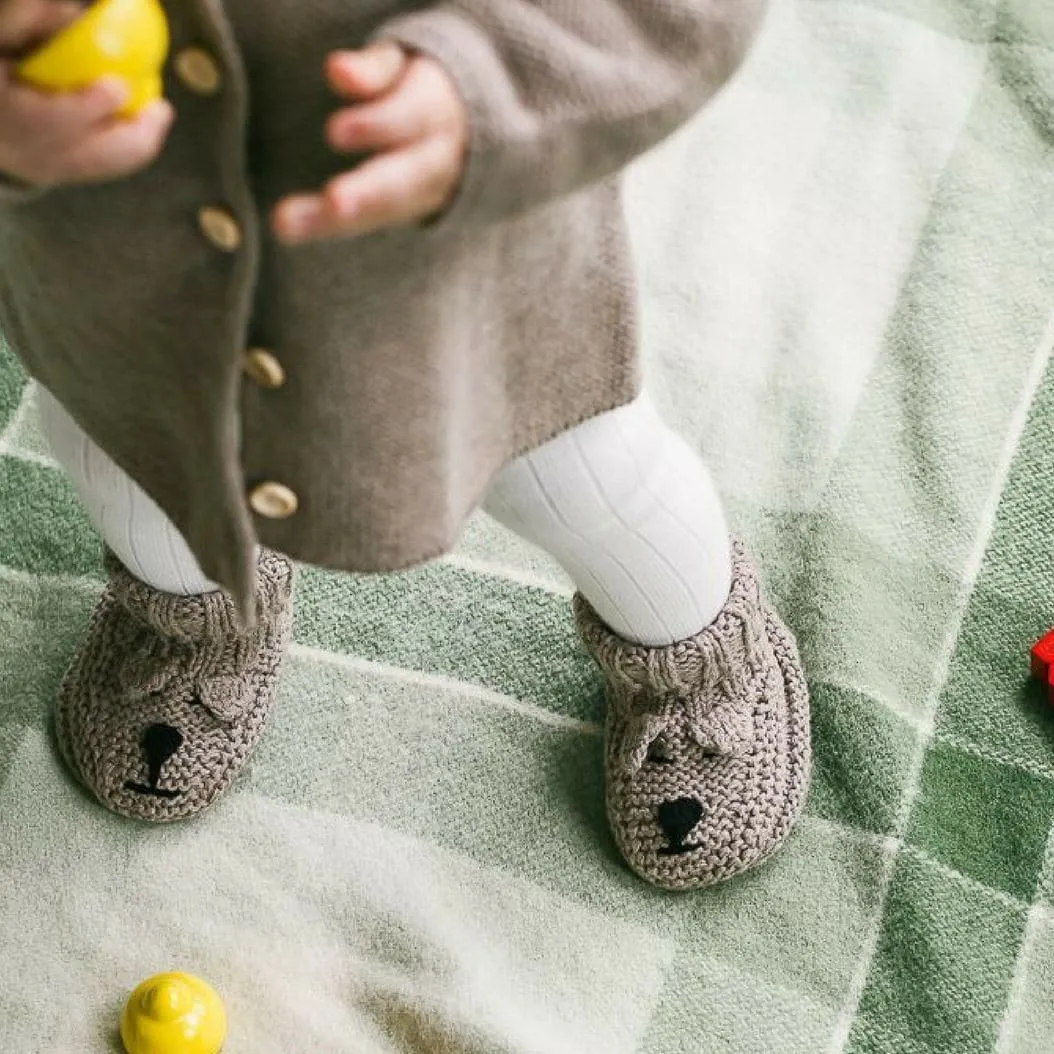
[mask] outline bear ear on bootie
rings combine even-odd
[[[248,702],[244,689],[244,680],[242,676],[231,676],[218,675],[211,677],[204,677],[196,682],[197,697],[200,703],[220,721],[233,722],[243,715]]]
[[[182,691],[189,685],[190,694],[219,721],[231,722],[241,717],[248,703],[244,689],[244,668],[230,674],[206,673],[188,677],[183,668],[186,663],[188,648],[170,649],[165,659],[165,649],[158,648],[152,653],[130,655],[127,662],[118,675],[118,682],[125,693],[138,698],[161,697],[172,691]]]
[[[750,751],[754,742],[754,718],[750,708],[738,705],[735,697],[713,703],[700,693],[680,704],[670,703],[659,712],[638,712],[631,716],[620,746],[621,763],[627,772],[638,774],[655,754],[657,744],[666,744],[665,752],[669,752],[669,744],[676,742],[679,724],[685,733],[704,753],[713,756],[742,756]]]

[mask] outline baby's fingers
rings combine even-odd
[[[326,69],[327,80],[335,93],[349,100],[362,101],[377,98],[394,88],[403,75],[410,60],[405,51],[396,43],[385,41],[373,45],[361,51],[342,51],[331,54],[327,60]]]
[[[55,134],[66,137],[86,132],[95,125],[114,116],[128,98],[128,87],[122,79],[110,76],[102,78],[81,91],[55,93],[42,91],[19,81],[12,71],[9,63],[0,63],[0,112],[3,128],[11,130],[24,137],[47,138]]]
[[[325,189],[325,196],[333,213],[341,218],[342,224],[351,233],[361,234],[387,227],[404,225],[425,219],[440,210],[448,201],[455,184],[458,167],[457,152],[446,138],[436,137],[424,140],[408,148],[378,155],[351,172],[333,179]]]
[[[128,98],[128,86],[121,78],[105,77],[81,91],[47,92],[21,82],[12,71],[10,63],[0,61],[0,172],[30,185],[39,186],[92,182],[122,177],[146,166],[159,155],[175,115],[169,103],[161,101],[146,108],[129,120],[119,115]]]
[[[70,182],[95,182],[119,178],[146,167],[160,154],[175,116],[173,107],[163,100],[150,105],[133,119],[111,121],[92,131],[68,151],[64,162],[65,172],[61,179]]]
[[[408,225],[437,213],[448,201],[452,190],[450,145],[442,139],[434,138],[405,149],[378,155],[348,174],[337,177],[329,183],[322,194],[293,196],[280,203],[275,213],[274,226],[279,238],[290,244],[316,240],[363,235],[386,228]]]

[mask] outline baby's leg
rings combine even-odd
[[[793,638],[761,594],[756,574],[741,545],[728,542],[724,512],[708,472],[690,448],[663,425],[646,399],[583,424],[511,465],[498,479],[485,506],[497,518],[556,557],[580,588],[574,608],[580,636],[607,678],[609,707],[606,751],[607,811],[615,838],[627,861],[643,878],[666,888],[687,889],[713,884],[754,866],[782,845],[802,809],[809,781],[809,697]]]
[[[115,558],[108,559],[108,586],[100,598],[85,642],[60,686],[55,725],[60,748],[71,769],[102,803],[118,813],[146,820],[169,821],[189,816],[211,805],[241,771],[265,727],[292,627],[292,566],[283,557],[263,550],[258,559],[256,624],[248,628],[239,621],[232,600],[203,574],[181,535],[153,501],[88,438],[51,394],[40,392],[41,423],[57,459],[69,473],[91,517]]]
[[[160,592],[185,596],[208,593],[219,588],[204,575],[181,534],[153,500],[92,441],[51,394],[41,388],[39,395],[41,425],[55,458],[70,477],[93,523],[112,552],[135,577]]]
[[[732,577],[730,547],[724,510],[707,468],[686,442],[664,424],[647,398],[589,421],[512,464],[497,479],[484,506],[496,519],[554,556],[607,625],[623,638],[650,646],[668,645],[696,634],[714,620],[728,597]]]

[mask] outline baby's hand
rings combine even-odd
[[[350,153],[372,152],[374,156],[351,171],[333,179],[319,194],[294,195],[279,203],[273,220],[277,236],[288,243],[361,235],[383,228],[410,224],[438,213],[450,202],[458,189],[464,166],[468,134],[466,108],[452,80],[440,64],[431,58],[409,54],[394,43],[382,43],[358,52],[338,52],[330,56],[326,74],[333,91],[353,104],[335,113],[326,126],[326,139],[336,151]]]
[[[128,95],[123,82],[107,78],[82,91],[48,95],[19,83],[12,71],[14,60],[38,45],[83,13],[80,3],[49,0],[0,0],[0,173],[27,185],[42,186],[110,180],[125,176],[149,164],[161,150],[174,116],[170,105],[161,101],[147,108],[134,120],[120,120],[116,115]]]

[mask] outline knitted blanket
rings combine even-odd
[[[0,369],[0,1050],[33,1054],[105,1054],[125,992],[149,973],[179,967],[206,977],[223,993],[232,1026],[227,1054],[1043,1054],[1054,1051],[1054,711],[1027,675],[1027,648],[1054,620],[1054,6],[1044,0],[779,0],[743,76],[693,126],[633,170],[627,192],[642,275],[648,376],[657,402],[714,467],[736,528],[761,560],[768,590],[798,634],[814,692],[815,778],[806,817],[784,853],[756,873],[711,892],[677,897],[649,890],[621,867],[604,827],[598,677],[572,637],[568,583],[555,566],[480,517],[454,556],[408,575],[354,578],[305,569],[300,581],[298,630],[273,724],[249,772],[215,810],[189,824],[159,830],[119,820],[89,802],[59,767],[48,739],[47,710],[102,582],[100,545],[38,436],[32,388],[6,353]]]

